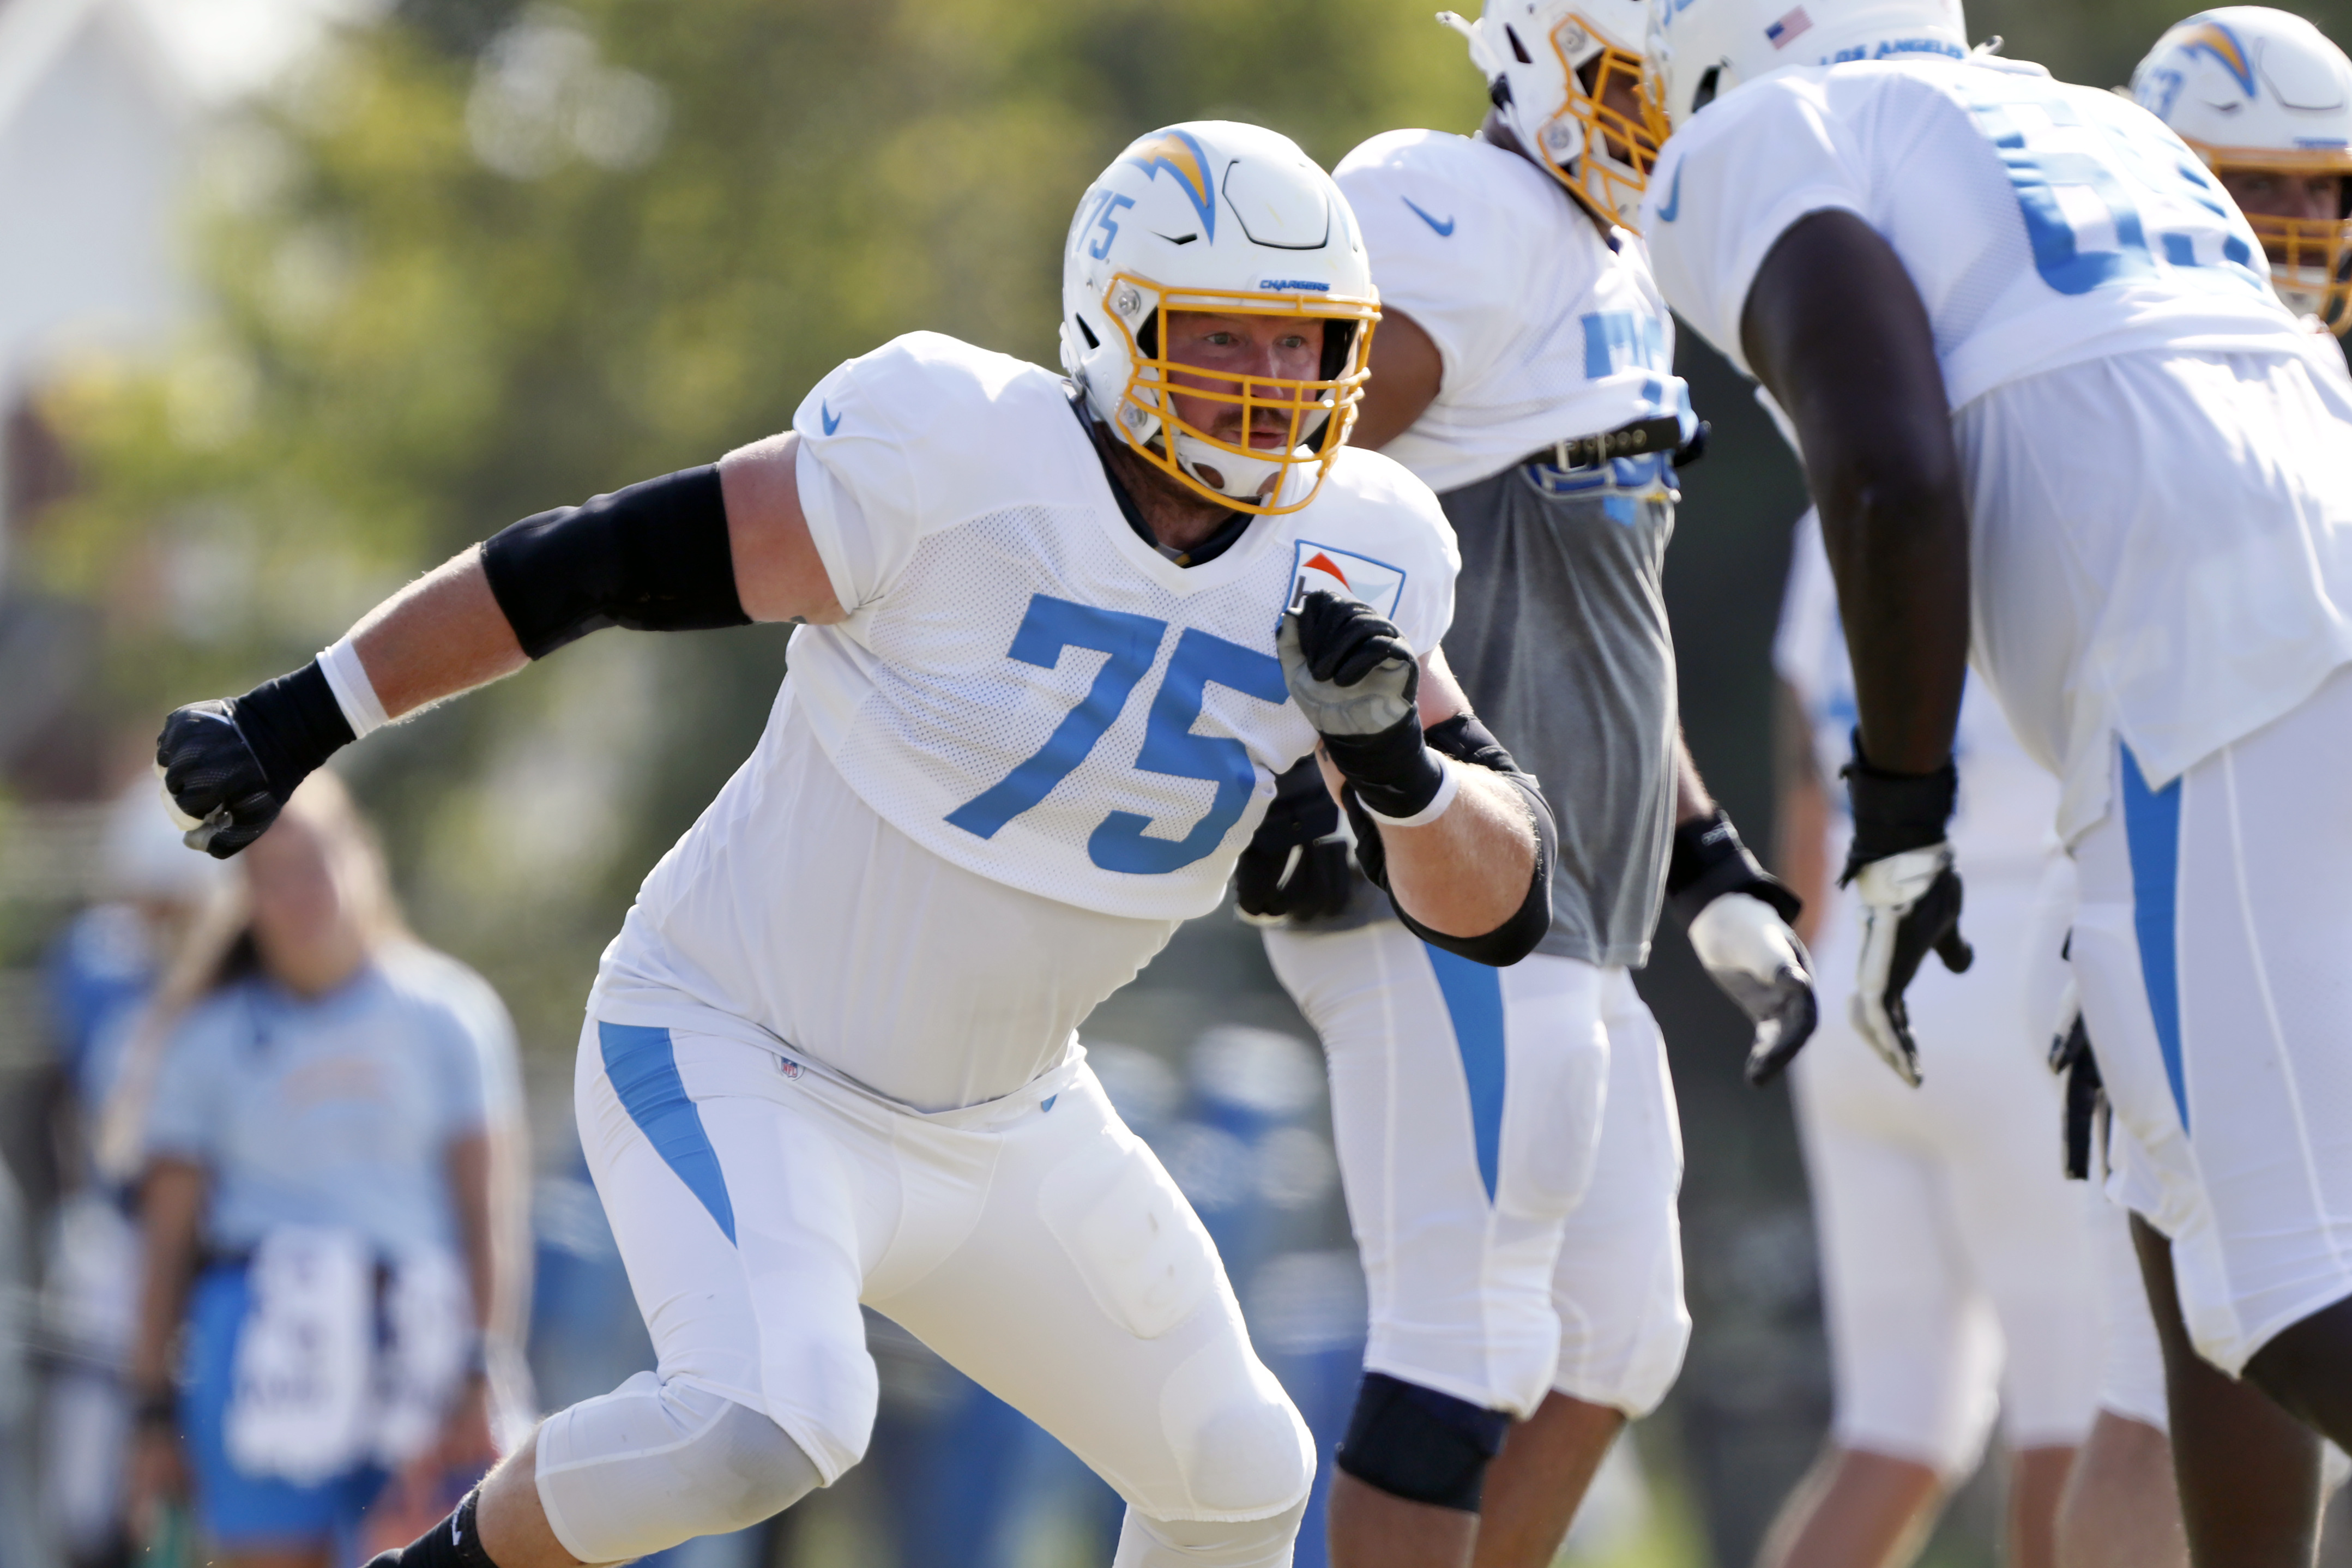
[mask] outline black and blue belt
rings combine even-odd
[[[1703,456],[1711,427],[1702,420],[1687,443],[1683,440],[1681,423],[1677,417],[1663,416],[1633,422],[1600,435],[1559,441],[1527,455],[1520,462],[1570,470],[1596,468],[1615,458],[1638,457],[1657,453],[1667,453],[1677,468],[1696,461]]]

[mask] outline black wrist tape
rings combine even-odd
[[[1802,900],[1763,868],[1741,839],[1727,814],[1719,805],[1711,816],[1678,825],[1675,832],[1665,887],[1667,906],[1685,928],[1711,900],[1727,892],[1746,892],[1771,905],[1784,921],[1793,921],[1802,908]]]
[[[1392,818],[1412,817],[1436,798],[1444,780],[1444,763],[1427,746],[1418,715],[1410,711],[1395,724],[1370,736],[1321,736],[1326,752],[1367,809]]]
[[[639,630],[694,630],[750,624],[737,591],[722,486],[716,465],[707,465],[631,486],[578,507],[544,512],[509,526],[481,545],[481,559],[489,587],[528,657],[539,658],[593,631],[614,626]]]
[[[257,687],[232,703],[232,720],[261,768],[268,785],[280,805],[286,804],[300,783],[337,751],[356,738],[320,667],[315,659],[299,669]]]
[[[1864,865],[1910,850],[1943,842],[1957,798],[1957,769],[1948,759],[1938,771],[1924,774],[1899,774],[1878,769],[1865,760],[1858,727],[1852,735],[1853,758],[1840,773],[1847,784],[1854,829],[1849,858],[1838,883],[1848,884]]]

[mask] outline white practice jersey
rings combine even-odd
[[[1996,881],[2027,892],[2036,885],[2059,842],[2054,828],[2060,789],[2057,779],[2028,755],[1985,683],[1972,675],[1966,684],[1953,747],[1960,790],[1948,832],[1958,864],[1972,893]],[[1814,759],[1832,805],[1831,864],[1842,865],[1852,829],[1839,773],[1851,757],[1851,735],[1858,717],[1853,672],[1817,514],[1810,510],[1798,526],[1773,656],[1776,671],[1794,689],[1809,727]]]
[[[1916,58],[1783,70],[1737,89],[1670,137],[1648,186],[1642,220],[1661,289],[1681,316],[1742,370],[1741,315],[1757,271],[1780,236],[1811,212],[1853,211],[1891,244],[1919,291],[1933,329],[1948,399],[1955,411],[2002,384],[2066,365],[2147,348],[2180,352],[2307,351],[2309,341],[2269,289],[2267,260],[2251,228],[2196,155],[2154,116],[2113,93],[2057,82],[2039,67],[1980,57],[1966,61]]]
[[[1606,237],[1555,180],[1526,159],[1481,140],[1407,129],[1375,136],[1342,159],[1334,174],[1358,217],[1383,306],[1409,316],[1428,333],[1443,359],[1442,390],[1412,426],[1383,448],[1439,492],[1448,491],[1502,472],[1540,447],[1667,415],[1682,419],[1685,438],[1696,429],[1685,385],[1673,374],[1674,326],[1638,236],[1619,228]],[[1618,459],[1609,481],[1623,489],[1660,484],[1663,458]]]
[[[1416,649],[1436,647],[1447,628],[1458,556],[1436,498],[1399,465],[1344,448],[1322,493],[1299,512],[1257,518],[1223,554],[1188,569],[1167,560],[1129,528],[1062,378],[1020,361],[921,332],[841,366],[799,409],[801,502],[846,621],[794,632],[788,677],[760,747],[646,881],[599,978],[599,1017],[785,1042],[881,1092],[931,1110],[1004,1094],[1062,1060],[1077,1021],[1154,953],[1178,921],[1213,910],[1282,772],[1313,749],[1314,731],[1288,698],[1273,638],[1296,583],[1344,586],[1390,616]]]

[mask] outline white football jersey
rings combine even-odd
[[[2251,228],[2195,154],[2156,118],[2114,93],[2057,82],[2039,67],[1989,58],[1906,58],[1785,70],[1742,86],[1697,114],[1666,143],[1644,196],[1643,221],[1660,289],[1681,316],[1742,370],[1741,315],[1756,273],[1778,239],[1802,216],[1826,208],[1853,211],[1890,243],[1919,290],[1934,331],[1948,400],[1956,410],[2002,384],[2063,366],[2140,349],[2221,352],[2303,348],[2297,325],[2270,290],[2268,263]]]
[[[1289,700],[1275,651],[1276,626],[1298,580],[1338,581],[1391,617],[1415,649],[1435,648],[1449,626],[1457,556],[1450,527],[1429,489],[1386,458],[1343,447],[1322,493],[1302,511],[1261,518],[1222,556],[1189,568],[1168,561],[1125,521],[1094,447],[1059,375],[937,334],[916,333],[844,365],[820,384],[798,411],[803,508],[847,621],[794,634],[791,671],[819,741],[854,789],[906,835],[951,862],[1002,883],[1108,914],[1182,920],[1211,910],[1272,795],[1274,777],[1313,750],[1314,731]]]
[[[1390,616],[1416,649],[1437,647],[1447,628],[1459,556],[1433,492],[1388,458],[1344,448],[1319,496],[1298,512],[1257,517],[1222,555],[1187,569],[1163,557],[1127,523],[1065,381],[1044,369],[935,334],[919,332],[845,364],[819,384],[798,411],[800,493],[811,532],[847,620],[794,631],[788,676],[758,749],[647,879],[604,963],[593,1006],[608,1021],[687,1027],[797,1049],[893,1098],[930,1110],[1002,1096],[1063,1060],[1078,1021],[1163,945],[1177,922],[1213,909],[1282,773],[1313,749],[1315,733],[1290,699],[1274,648],[1279,616],[1298,585],[1343,587]]]
[[[1451,490],[1502,472],[1540,447],[1664,415],[1681,418],[1686,437],[1696,429],[1685,386],[1672,372],[1675,329],[1638,237],[1621,228],[1606,237],[1554,179],[1521,156],[1482,141],[1438,132],[1404,130],[1375,136],[1342,159],[1334,174],[1358,217],[1384,309],[1402,311],[1429,334],[1444,362],[1441,391],[1413,426],[1383,449],[1438,491]],[[1672,478],[1663,457],[1615,460],[1607,482],[1620,488],[1668,488]]]
[[[2058,779],[2028,755],[1985,683],[1972,675],[1966,684],[1953,749],[1961,787],[1948,835],[1971,891],[1988,880],[2031,889],[2059,843],[2054,828],[2060,795]],[[1838,775],[1851,757],[1851,735],[1859,717],[1853,680],[1832,577],[1816,512],[1808,511],[1796,529],[1787,584],[1773,651],[1775,669],[1796,693],[1808,724],[1817,766],[1833,808],[1832,864],[1842,863],[1851,829],[1847,798]]]

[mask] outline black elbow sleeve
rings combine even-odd
[[[544,512],[514,523],[482,544],[481,556],[488,585],[527,655],[534,660],[606,626],[659,631],[704,629],[750,624],[737,592],[723,495],[717,466],[709,464],[640,483],[575,507]]]
[[[1558,845],[1556,822],[1533,777],[1519,769],[1506,749],[1472,715],[1465,713],[1430,728],[1425,735],[1429,746],[1462,762],[1487,768],[1518,793],[1526,803],[1536,832],[1536,854],[1527,893],[1517,911],[1494,930],[1477,936],[1462,937],[1438,932],[1421,924],[1390,894],[1391,908],[1409,931],[1432,945],[1474,962],[1497,967],[1510,966],[1532,952],[1548,933],[1551,919],[1551,882]],[[1388,892],[1378,825],[1360,805],[1351,787],[1343,793],[1351,826],[1358,840],[1358,859],[1370,879]]]

